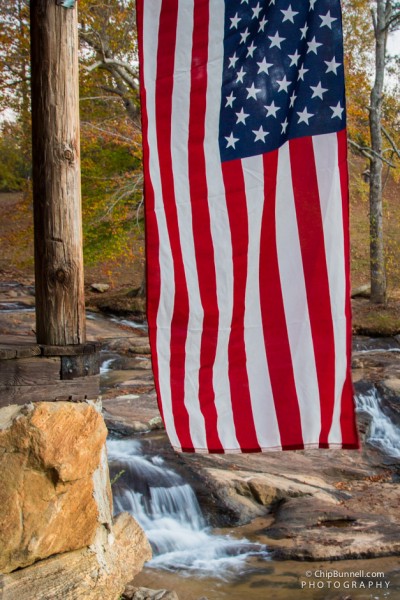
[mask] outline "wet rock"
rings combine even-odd
[[[105,447],[107,431],[102,417],[94,407],[85,403],[57,402],[8,407],[0,410],[0,571],[6,573],[52,555],[81,548],[92,543],[99,523],[111,523],[111,493]]]

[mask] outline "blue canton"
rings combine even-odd
[[[219,132],[219,142],[222,161],[257,155],[278,148],[288,140],[299,137],[336,132],[345,127],[345,107],[341,13],[339,0],[225,0],[224,60]]]

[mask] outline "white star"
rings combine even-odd
[[[342,108],[339,101],[336,107],[330,106],[332,107],[330,107],[333,112],[332,116],[330,117],[332,118],[339,117],[337,118],[342,119],[342,114],[344,110],[344,108]]]
[[[259,27],[258,32],[263,31],[264,33],[264,29],[267,22],[268,22],[264,15],[263,17],[259,22]]]
[[[260,141],[265,142],[265,138],[267,134],[269,133],[264,131],[262,125],[261,127],[260,125],[259,130],[252,130],[252,131],[255,135],[255,140],[253,141]]]
[[[243,68],[242,66],[240,70],[240,71],[237,72],[237,77],[236,82],[244,83],[243,82],[243,77],[245,76],[246,72]]]
[[[250,33],[247,27],[246,29],[243,33],[239,34],[241,35],[241,39],[240,43],[245,43],[247,39],[247,38],[250,34]]]
[[[300,30],[302,33],[302,35],[300,39],[305,39],[306,37],[307,32],[309,27],[308,28],[307,22],[302,29],[301,27]]]
[[[251,87],[246,89],[248,93],[246,100],[247,99],[252,98],[256,100],[256,94],[261,91],[261,89],[255,88],[254,83],[252,83]]]
[[[307,108],[303,108],[305,109],[301,112],[297,112],[297,114],[299,117],[298,125],[299,124],[303,122],[307,125],[309,125],[308,120],[315,114],[309,113],[307,112]]]
[[[238,59],[237,55],[236,57],[236,51],[233,56],[229,57],[230,64],[229,62],[228,68],[235,68],[236,63]]]
[[[322,87],[321,82],[319,82],[317,86],[311,86],[309,87],[313,90],[313,94],[311,98],[320,97],[318,98],[323,99],[323,95],[328,89]]]
[[[290,106],[288,107],[293,107],[294,105],[294,103],[297,97],[297,94],[296,96],[294,89],[290,97]]]
[[[249,114],[245,113],[243,107],[239,113],[235,113],[237,117],[237,119],[236,124],[237,124],[241,123],[245,125],[246,124],[245,121]]]
[[[258,74],[263,72],[267,74],[268,74],[268,69],[274,65],[272,63],[268,63],[267,64],[266,59],[265,56],[261,62],[257,62],[258,68],[259,66]]]
[[[270,0],[269,5],[272,6],[270,5],[275,5],[275,0]]]
[[[253,8],[252,9],[253,13],[253,17],[251,18],[259,18],[259,13],[261,12],[262,8],[261,6],[260,8],[260,3],[258,2],[257,6]]]
[[[281,10],[282,14],[283,12],[284,17],[282,22],[284,22],[287,20],[292,21],[290,22],[294,23],[294,16],[298,14],[298,12],[292,10],[292,8],[290,4],[287,10]]]
[[[233,147],[231,148],[235,148],[235,145],[238,140],[239,142],[239,138],[234,138],[233,133],[233,131],[228,138],[226,135],[225,138],[227,141],[228,142],[226,148]]]
[[[310,1],[310,5],[309,9],[310,11],[315,9],[314,8],[314,7],[316,0],[308,0]]]
[[[335,57],[332,57],[334,58],[330,61],[324,61],[328,68],[327,67],[326,73],[333,72],[336,76],[337,74],[337,68],[342,64],[336,62]]]
[[[265,105],[265,109],[267,110],[267,117],[272,116],[276,118],[276,112],[281,109],[275,105],[274,101],[272,101],[270,105]]]
[[[230,18],[231,22],[231,24],[230,29],[235,28],[237,29],[238,28],[238,24],[241,19],[242,18],[238,17],[238,13],[236,13],[236,15],[232,18]]]
[[[248,4],[249,2],[249,0],[241,0],[241,4],[245,3]]]
[[[291,60],[291,62],[289,66],[297,65],[298,61],[300,57],[300,55],[296,49],[295,53],[291,55],[288,55]]]
[[[298,73],[298,79],[302,79],[300,80],[304,81],[304,77],[305,73],[309,71],[309,69],[305,69],[304,66],[305,65],[302,65],[299,70]]]
[[[236,98],[233,94],[233,90],[230,95],[226,97],[226,103],[225,107],[233,107],[233,102]]]
[[[253,57],[254,52],[256,48],[256,45],[255,47],[254,42],[252,42],[250,46],[247,47],[248,52],[247,53],[246,58],[250,56]]]
[[[317,54],[317,48],[323,44],[316,41],[315,35],[312,40],[309,42],[307,42],[308,46],[307,54],[308,53],[313,52],[316,54]]]
[[[276,82],[279,86],[279,88],[278,92],[283,91],[287,93],[288,91],[288,86],[290,85],[291,81],[287,81],[286,75],[285,75],[282,80],[276,80]]]
[[[286,130],[288,126],[288,120],[289,119],[285,118],[285,121],[281,123],[281,125],[282,129],[281,134],[285,134],[286,132]]]
[[[319,15],[319,19],[320,17],[322,21],[320,27],[326,26],[330,29],[332,29],[332,22],[338,19],[336,18],[331,17],[330,11],[328,11],[326,15]]]
[[[283,41],[287,38],[280,37],[278,32],[278,30],[274,36],[268,36],[268,37],[271,41],[270,49],[271,48],[275,46],[279,48],[280,50],[281,46],[280,45],[282,41]]]

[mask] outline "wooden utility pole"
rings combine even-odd
[[[77,8],[73,0],[30,0],[31,31],[31,81],[32,91],[33,181],[36,303],[36,331],[38,344],[58,346],[62,345],[83,344],[85,340],[85,320],[80,179],[80,146],[79,113]]]

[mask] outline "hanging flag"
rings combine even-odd
[[[348,206],[343,59],[340,5],[338,0],[137,0],[145,185],[149,332],[159,405],[171,443],[176,450],[192,452],[254,452],[275,449],[330,448],[358,448],[350,373],[350,340]]]

